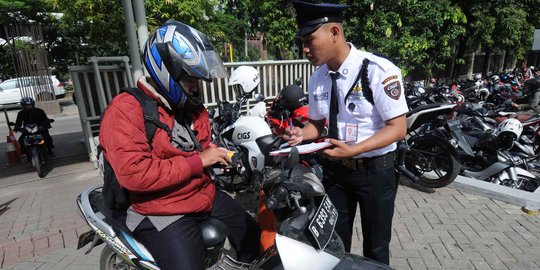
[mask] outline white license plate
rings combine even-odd
[[[338,216],[337,210],[327,195],[325,195],[314,217],[309,225],[309,229],[311,233],[314,237],[320,249],[324,249],[330,240],[336,224]]]

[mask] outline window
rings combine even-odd
[[[11,81],[8,81],[1,84],[0,87],[3,89],[1,90],[6,90],[11,89],[18,88],[18,82],[15,80]]]

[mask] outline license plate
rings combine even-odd
[[[83,247],[87,244],[93,241],[93,240],[95,236],[95,232],[91,230],[80,235],[78,241],[77,250]]]
[[[308,227],[311,233],[314,237],[320,249],[324,249],[330,240],[336,224],[338,216],[337,210],[327,195],[325,195],[314,217],[310,223]]]

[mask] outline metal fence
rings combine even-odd
[[[77,103],[86,146],[91,161],[95,162],[96,154],[97,138],[99,131],[101,115],[112,98],[118,94],[118,90],[127,87],[134,87],[134,82],[129,65],[129,57],[92,57],[88,65],[70,67],[71,78],[73,82],[75,99]],[[294,60],[290,61],[271,61],[224,63],[230,74],[237,66],[248,65],[256,68],[260,74],[260,85],[255,91],[262,94],[269,100],[274,99],[283,87],[291,84],[300,77],[303,85],[307,85],[309,78],[315,67],[306,60]],[[228,78],[214,80],[212,83],[203,83],[203,97],[206,107],[210,108],[216,106],[218,101],[234,101],[236,97],[235,93],[228,83]],[[250,100],[244,109],[249,109],[255,100]]]

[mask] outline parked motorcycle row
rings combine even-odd
[[[270,156],[269,152],[289,146],[280,138],[284,130],[297,126],[302,127],[308,120],[307,99],[299,83],[285,87],[272,103],[267,104],[263,96],[255,93],[260,80],[258,72],[250,67],[239,67],[231,75],[229,82],[236,92],[236,102],[219,101],[216,108],[209,109],[213,142],[234,152],[231,165],[225,168],[215,168],[209,173],[221,188],[233,192],[250,192],[261,195],[258,212],[263,208],[271,213],[278,225],[274,242],[255,260],[249,264],[238,262],[228,255],[224,245],[227,234],[218,220],[210,219],[205,222],[202,229],[207,252],[205,260],[208,269],[298,269],[299,264],[305,269],[390,269],[386,266],[360,256],[344,252],[343,244],[333,229],[337,219],[337,212],[322,186],[324,168],[320,164],[320,157],[314,154],[300,155],[294,146],[287,156]],[[446,186],[460,174],[522,190],[535,191],[540,184],[540,164],[537,160],[540,146],[540,115],[527,116],[506,111],[515,103],[506,101],[511,99],[489,99],[494,85],[504,85],[494,81],[492,85],[481,84],[478,77],[474,84],[456,81],[454,85],[444,85],[434,82],[431,88],[424,88],[417,84],[410,84],[406,92],[410,110],[407,114],[407,137],[400,144],[397,152],[396,169],[415,183],[426,187],[437,188]],[[90,249],[104,242],[106,246],[101,255],[101,269],[159,269],[152,256],[131,234],[123,225],[113,221],[103,211],[102,187],[87,188],[77,199],[77,206],[92,230],[80,236],[78,249],[92,242]],[[540,84],[533,91],[519,97],[531,100],[540,89]],[[256,103],[249,111],[243,110],[247,102],[254,99]]]
[[[453,81],[445,85],[433,81],[431,87],[425,89],[419,84],[409,84],[406,90],[408,104],[413,112],[445,103],[454,108],[426,126],[413,129],[408,140],[410,147],[414,149],[416,145],[422,152],[434,139],[442,140],[453,147],[448,147],[446,153],[452,157],[452,162],[442,166],[446,167],[446,171],[458,172],[465,176],[522,190],[533,192],[540,186],[539,162],[538,158],[539,150],[540,117],[538,113],[538,107],[540,91],[540,78],[531,78],[526,80],[518,74],[497,74],[485,80],[477,76],[475,81]],[[425,172],[429,175],[435,173],[437,178],[441,175],[426,163],[414,161],[423,159],[424,154],[415,151],[407,157],[413,159],[409,165],[412,171],[418,174]],[[435,135],[419,144],[414,140],[431,135]]]

